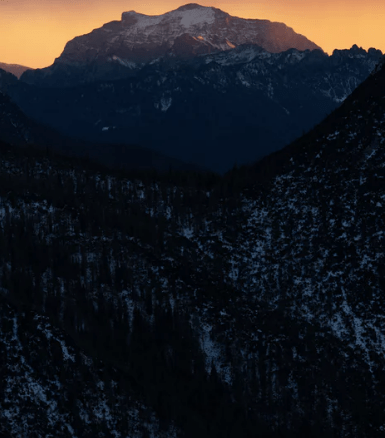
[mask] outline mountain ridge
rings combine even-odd
[[[13,74],[14,75],[19,79],[24,72],[28,70],[34,70],[30,67],[27,67],[22,65],[16,64],[9,64],[1,62],[0,63],[0,69],[1,69],[8,72]]]
[[[259,46],[244,44],[234,49],[213,54],[203,54],[187,60],[164,58],[144,66],[134,77],[112,81],[101,81],[70,88],[41,88],[20,82],[9,87],[9,95],[28,115],[67,134],[89,140],[115,143],[143,141],[143,145],[184,161],[194,162],[217,172],[226,172],[236,163],[245,164],[284,146],[310,129],[335,108],[369,75],[382,55],[381,51],[373,49],[366,51],[356,46],[344,51],[336,51],[330,56],[319,50],[301,52],[295,49],[272,54]],[[248,146],[252,141],[255,147]]]

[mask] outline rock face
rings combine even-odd
[[[278,53],[270,53],[259,46],[246,44],[233,49],[182,60],[168,57],[146,65],[132,78],[77,86],[73,88],[37,88],[21,82],[10,91],[11,96],[28,115],[69,135],[93,141],[109,143],[136,143],[186,162],[192,162],[219,172],[225,172],[236,164],[250,163],[284,146],[310,129],[341,103],[372,71],[383,54],[372,48],[368,52],[355,46],[348,50],[335,51],[331,57],[320,50],[300,51],[293,49]]]
[[[49,67],[28,72],[22,76],[22,81],[43,86],[63,86],[103,79],[114,79],[128,76],[142,67],[145,63],[150,63],[160,57],[183,58],[190,58],[198,55],[230,50],[242,44],[256,44],[270,52],[277,53],[293,48],[300,50],[311,50],[321,48],[282,23],[271,22],[267,20],[249,19],[234,17],[217,8],[201,6],[197,4],[188,4],[177,9],[158,16],[149,16],[132,11],[124,12],[121,20],[108,23],[86,35],[77,37],[67,43],[61,56]]]

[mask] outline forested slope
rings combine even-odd
[[[270,437],[381,437],[384,433],[384,273],[384,158],[385,70],[380,68],[316,129],[282,151],[248,168],[235,169],[224,177],[195,172],[117,172],[85,159],[66,158],[50,151],[1,144],[0,197],[1,330],[0,347],[2,351],[0,405],[2,432],[7,436],[101,436]]]

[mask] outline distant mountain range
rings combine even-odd
[[[187,59],[163,58],[145,65],[130,78],[113,81],[101,81],[70,88],[52,88],[32,86],[21,81],[8,85],[8,93],[27,115],[70,136],[96,142],[138,144],[183,161],[189,162],[224,173],[235,164],[249,163],[284,146],[310,129],[340,104],[370,73],[382,55],[381,51],[370,48],[368,52],[355,46],[348,50],[335,50],[330,57],[319,49],[302,51],[291,49],[278,53],[271,53],[256,45],[245,44],[230,50],[200,55]],[[90,66],[82,66],[83,76],[87,76]]]
[[[49,68],[24,71],[19,81],[8,75],[0,75],[0,88],[33,120],[58,130],[66,136],[94,143],[113,144],[135,144],[176,160],[222,173],[236,165],[250,163],[286,145],[313,127],[338,106],[370,73],[382,55],[381,51],[372,48],[366,51],[356,45],[347,50],[335,50],[330,57],[315,44],[281,23],[234,17],[216,8],[189,4],[159,16],[148,16],[131,11],[122,14],[122,20],[108,23],[92,32],[69,41],[60,57]]]
[[[70,86],[101,80],[117,79],[131,76],[145,65],[160,59],[187,59],[206,54],[233,49],[242,44],[256,44],[270,52],[275,53],[294,48],[302,51],[320,49],[317,45],[284,24],[263,20],[234,17],[215,7],[206,7],[192,3],[158,16],[149,16],[132,11],[124,12],[121,20],[108,23],[86,35],[76,37],[67,43],[61,56],[57,58],[52,66],[27,72],[20,78],[25,82],[45,87]]]
[[[33,70],[29,67],[28,67],[16,64],[8,64],[0,62],[0,69],[4,70],[11,73],[17,77],[18,79],[25,71],[29,70]]]

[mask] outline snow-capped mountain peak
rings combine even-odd
[[[160,15],[150,16],[139,13],[133,10],[122,13],[122,23],[128,22],[130,25],[133,17],[136,22],[136,27],[146,28],[149,26],[156,25],[165,22],[173,21],[177,25],[189,31],[194,25],[201,25],[205,23],[212,24],[215,20],[215,16],[214,9],[210,7],[205,7],[195,4],[188,4],[168,13]]]
[[[282,23],[272,23],[267,20],[245,19],[234,17],[219,9],[212,7],[207,7],[191,3],[161,15],[149,16],[132,10],[123,13],[121,22],[122,26],[121,34],[126,43],[131,43],[132,36],[136,36],[135,44],[154,43],[165,43],[169,47],[173,46],[175,39],[187,33],[194,38],[211,44],[214,49],[221,50],[228,50],[244,43],[259,44],[267,50],[277,52],[294,47],[300,50],[320,48],[303,37],[299,35]],[[276,33],[280,31],[286,33],[288,37],[296,35],[299,39],[296,43],[288,42],[288,44],[279,42]],[[264,33],[268,40],[263,44],[262,39]]]
[[[42,82],[46,85],[51,82],[60,83],[60,87],[69,80],[73,83],[109,78],[113,79],[117,76],[121,77],[120,72],[128,62],[131,71],[137,71],[145,65],[160,57],[183,58],[192,58],[199,55],[232,50],[243,44],[255,44],[272,53],[278,53],[293,48],[300,50],[307,50],[321,49],[317,45],[284,24],[263,20],[234,17],[219,9],[212,7],[207,7],[192,3],[160,15],[149,16],[132,10],[122,13],[121,20],[108,23],[88,34],[77,37],[67,43],[63,52],[52,66],[31,72],[27,72],[23,77],[23,81],[36,84]],[[91,78],[88,71],[92,64]],[[137,66],[133,70],[133,62]]]

